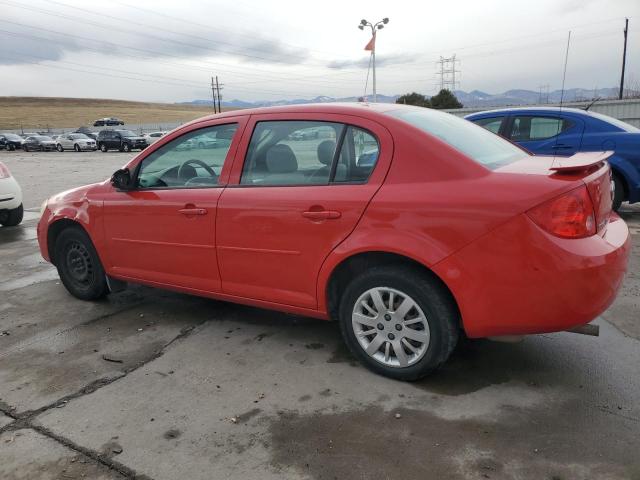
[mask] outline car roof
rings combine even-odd
[[[465,116],[465,118],[479,116],[502,114],[523,113],[528,113],[528,112],[540,114],[541,113],[565,113],[588,116],[592,113],[583,109],[566,107],[533,107],[523,107],[505,108],[481,111],[479,112],[475,112]]]
[[[261,107],[233,110],[217,114],[213,114],[194,120],[190,124],[221,118],[225,118],[250,115],[266,114],[295,113],[329,113],[362,116],[379,115],[391,110],[396,110],[400,108],[411,108],[411,107],[399,104],[391,103],[346,102],[333,102],[331,103],[315,103],[295,105]]]

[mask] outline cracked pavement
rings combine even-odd
[[[105,178],[131,156],[118,153],[0,153],[0,157],[23,185],[28,212],[21,227],[0,229],[0,479],[77,479],[346,478],[640,479],[640,419],[640,319],[640,247],[640,208],[626,208],[624,215],[633,233],[634,249],[629,271],[618,300],[598,321],[602,335],[597,338],[567,333],[532,336],[515,345],[478,341],[460,347],[445,368],[432,377],[413,384],[397,382],[374,375],[358,365],[345,350],[336,324],[137,286],[93,304],[73,299],[60,284],[54,268],[40,259],[34,234],[39,203],[52,192]]]

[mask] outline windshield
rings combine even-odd
[[[4,135],[6,139],[13,141],[19,141],[23,139],[19,136],[15,134],[2,134]]]
[[[50,137],[46,136],[34,136],[34,138],[40,141],[51,141],[52,139]]]
[[[69,135],[70,138],[75,140],[76,139],[87,139],[88,137],[84,134],[73,134]]]
[[[133,132],[129,130],[118,130],[117,132],[123,137],[134,137],[138,136]]]
[[[626,132],[631,132],[636,133],[640,132],[640,129],[634,126],[622,121],[612,117],[595,112],[589,111],[589,115],[607,123],[616,127]]]
[[[497,135],[468,121],[450,114],[432,109],[420,107],[407,107],[401,109],[384,112],[390,115],[400,119],[445,142],[463,153],[472,159],[490,169],[495,169],[521,159],[530,154]]]

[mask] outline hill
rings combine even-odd
[[[96,119],[113,116],[124,120],[126,124],[145,124],[175,122],[180,123],[188,121],[213,113],[212,106],[179,104],[149,103],[117,100],[46,97],[0,97],[0,130],[5,129],[13,130],[22,128],[26,129],[65,128],[78,127],[84,125],[91,126]]]

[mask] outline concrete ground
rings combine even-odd
[[[366,371],[346,352],[335,324],[136,286],[94,304],[73,299],[59,283],[55,269],[40,258],[34,236],[39,203],[56,191],[108,177],[132,155],[116,153],[0,153],[1,158],[23,185],[28,212],[22,226],[0,229],[0,479],[103,479],[334,478],[517,479],[640,479],[640,320],[640,248],[640,209],[624,208],[635,239],[629,273],[617,302],[599,319],[600,338],[565,333],[533,336],[516,345],[477,341],[458,349],[441,373],[414,384],[391,381]]]

